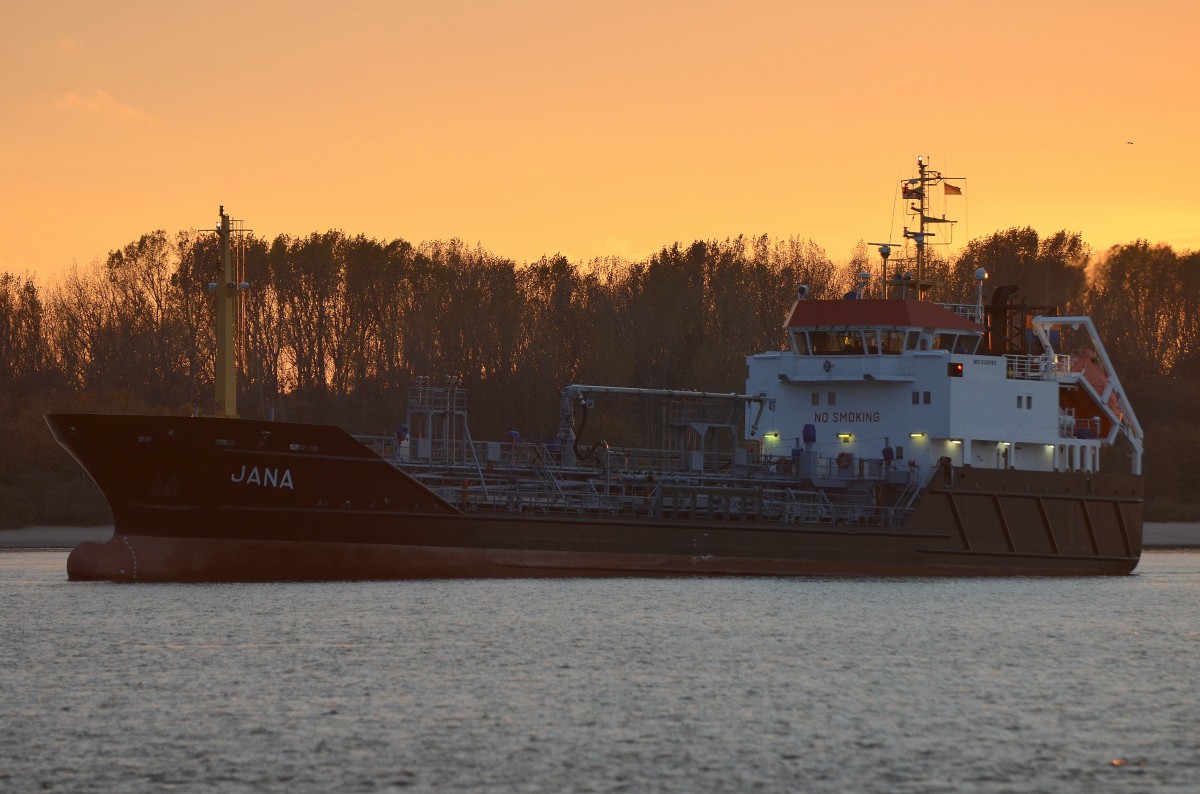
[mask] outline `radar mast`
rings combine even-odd
[[[930,198],[932,189],[942,184],[945,195],[962,195],[961,188],[951,184],[946,180],[962,178],[945,177],[941,172],[929,167],[929,157],[917,156],[918,173],[916,177],[902,180],[900,186],[902,200],[913,202],[908,205],[906,212],[916,218],[915,229],[905,226],[902,237],[915,243],[915,255],[896,261],[892,277],[887,277],[887,262],[892,250],[890,244],[877,244],[884,261],[884,297],[915,298],[924,301],[928,291],[935,283],[928,278],[929,253],[927,247],[936,233],[928,227],[939,224],[953,224],[957,222],[944,216],[936,217],[930,214]]]

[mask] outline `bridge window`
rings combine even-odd
[[[793,349],[797,355],[811,355],[811,350],[809,346],[807,333],[803,331],[792,331]]]
[[[810,334],[813,355],[861,355],[865,352],[862,335],[859,331],[815,331]]]
[[[933,343],[933,349],[946,350],[962,354],[970,354],[975,352],[981,339],[978,334],[957,334],[946,332],[934,334]]]
[[[939,333],[934,336],[933,345],[933,349],[946,350],[953,350],[956,337],[954,333]]]
[[[880,336],[881,340],[880,348],[880,352],[886,355],[898,355],[903,352],[905,344],[905,336],[904,332],[898,331],[883,331]]]
[[[874,355],[879,353],[879,338],[878,331],[873,330],[865,330],[863,334],[865,341],[865,351],[867,354]]]
[[[967,354],[973,354],[977,348],[980,337],[970,334],[958,335],[953,352]]]

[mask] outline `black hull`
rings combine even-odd
[[[1141,479],[1134,476],[955,469],[939,472],[901,527],[819,524],[699,516],[649,517],[461,511],[336,428],[227,419],[54,414],[47,419],[55,435],[98,483],[113,509],[116,535],[106,544],[84,543],[70,554],[67,571],[71,578],[128,581],[248,581],[458,578],[735,575],[916,576],[1108,575],[1132,572],[1141,554]]]

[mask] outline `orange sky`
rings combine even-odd
[[[966,176],[955,243],[1015,225],[1079,231],[1096,250],[1141,237],[1187,250],[1200,249],[1200,43],[1200,2],[981,2],[807,2],[569,2],[565,0],[485,2],[42,2],[0,8],[0,54],[7,79],[0,93],[0,270],[56,275],[73,262],[86,264],[150,231],[213,226],[221,203],[262,237],[330,229],[417,242],[456,236],[522,262],[559,251],[577,262],[606,254],[641,259],[666,243],[747,233],[810,237],[841,262],[856,242],[888,236],[898,179],[909,175],[920,153],[949,176]]]

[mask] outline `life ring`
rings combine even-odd
[[[840,470],[847,470],[851,467],[853,456],[847,452],[843,452],[838,454],[836,461],[837,461],[837,465]]]

